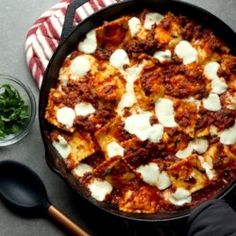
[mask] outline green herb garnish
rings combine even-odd
[[[0,139],[4,139],[7,135],[14,134],[18,133],[23,127],[26,121],[28,120],[29,116],[28,107],[24,102],[21,97],[18,91],[10,85],[9,84],[5,84],[0,86]]]

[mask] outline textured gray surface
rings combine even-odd
[[[24,47],[25,38],[27,30],[35,19],[48,8],[57,2],[56,0],[0,0],[0,73],[9,74],[18,78],[30,86],[38,102],[39,93],[29,73],[25,62]],[[43,180],[48,190],[48,195],[55,205],[72,218],[78,223],[82,222],[79,211],[79,207],[74,208],[74,198],[69,189],[62,180],[55,175],[47,166],[44,159],[44,150],[40,135],[37,115],[34,124],[28,136],[19,143],[4,149],[0,149],[0,160],[11,159],[21,161],[36,170]],[[42,218],[27,219],[11,212],[2,204],[0,204],[0,236],[10,236],[19,235],[23,236],[42,235],[47,235],[51,236],[58,235],[66,235],[56,225],[46,219]],[[187,0],[189,2],[204,8],[216,15],[224,21],[236,31],[236,19],[235,15],[236,7],[236,0]]]

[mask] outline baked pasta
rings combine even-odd
[[[52,126],[50,137],[52,144],[64,160],[67,167],[81,185],[87,189],[87,194],[98,201],[104,201],[114,208],[124,212],[151,214],[161,212],[172,212],[193,207],[215,196],[236,179],[236,57],[231,54],[229,48],[208,29],[184,16],[177,16],[169,12],[163,15],[146,10],[138,14],[123,16],[88,32],[78,44],[78,48],[67,56],[60,70],[56,86],[50,90],[45,118]]]

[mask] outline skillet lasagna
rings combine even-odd
[[[60,70],[56,87],[50,90],[45,118],[52,126],[50,137],[52,144],[66,164],[68,171],[72,173],[78,182],[87,189],[87,194],[98,201],[103,201],[121,211],[133,213],[145,213],[172,212],[193,207],[213,197],[236,180],[236,57],[231,54],[229,48],[209,30],[184,16],[177,16],[171,13],[161,14],[145,10],[139,14],[124,16],[110,22],[105,22],[102,26],[92,30],[78,43],[78,48],[66,58]]]

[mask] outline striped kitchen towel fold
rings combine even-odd
[[[43,14],[40,17],[30,28],[27,35],[25,46],[26,56],[26,60],[30,71],[38,87],[40,88],[43,79],[43,75],[50,60],[59,43],[60,38],[64,22],[65,14],[68,6],[72,0],[63,0],[53,6],[47,11]],[[118,2],[117,0],[90,0],[82,6],[77,9],[75,15],[73,24],[76,25],[90,15],[99,10],[111,4]]]

